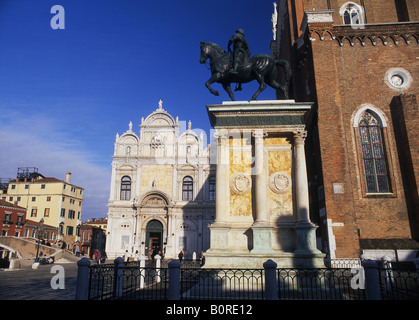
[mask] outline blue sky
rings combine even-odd
[[[212,86],[221,93],[218,97],[211,94],[204,85],[210,76],[210,71],[199,63],[200,41],[215,42],[227,50],[227,42],[238,28],[244,29],[252,54],[263,53],[270,54],[270,42],[272,38],[271,16],[273,11],[273,0],[220,0],[204,1],[180,0],[176,1],[108,0],[0,0],[0,178],[15,178],[18,167],[37,167],[42,175],[64,179],[66,171],[72,172],[72,183],[85,188],[82,219],[106,217],[110,183],[112,157],[116,132],[121,134],[128,129],[128,123],[132,121],[134,130],[139,133],[139,122],[157,108],[159,99],[163,100],[163,108],[173,116],[187,122],[191,120],[193,129],[205,130],[209,136],[210,126],[205,106],[209,104],[217,104],[230,99],[218,83]],[[54,15],[50,12],[53,5],[61,5],[65,11],[65,29],[52,30],[50,22]],[[257,88],[255,82],[243,85],[243,92],[235,92],[237,100],[249,100]],[[261,100],[275,99],[275,91],[269,87],[257,98]]]

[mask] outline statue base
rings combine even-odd
[[[299,221],[307,218],[296,208],[302,203],[304,208],[308,208],[308,198],[306,185],[307,179],[305,170],[299,170],[297,179],[296,165],[306,161],[304,153],[296,153],[296,136],[306,131],[306,122],[310,115],[312,103],[302,102],[298,103],[293,100],[271,100],[267,101],[231,101],[216,105],[208,105],[207,110],[211,125],[216,130],[217,142],[217,172],[223,172],[216,177],[216,190],[223,190],[216,194],[216,222],[210,226],[210,248],[206,251],[204,268],[241,268],[250,269],[263,268],[263,263],[270,259],[277,263],[280,268],[313,268],[324,267],[324,254],[316,248],[316,226],[309,221]]]
[[[262,269],[265,262],[270,259],[277,263],[278,268],[325,268],[324,259],[325,255],[322,253],[318,254],[308,253],[295,253],[272,251],[264,253],[246,252],[239,253],[237,252],[216,252],[210,249],[205,253],[205,265],[201,268],[227,268],[250,269]]]

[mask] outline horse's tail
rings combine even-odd
[[[284,59],[278,59],[280,60],[275,60],[275,64],[284,68],[285,76],[287,84],[288,83],[291,77],[291,70],[290,65],[288,61]]]

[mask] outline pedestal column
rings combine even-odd
[[[217,155],[216,178],[216,187],[215,192],[216,208],[216,212],[215,225],[222,225],[226,224],[227,218],[227,214],[229,213],[230,207],[229,170],[229,149],[227,135],[226,131],[222,131],[216,133],[218,141],[217,146]]]
[[[255,225],[268,225],[268,212],[267,189],[267,183],[266,170],[265,166],[264,137],[268,135],[262,131],[264,130],[258,130],[253,133],[255,146],[254,145],[255,155],[255,161],[253,169],[253,176],[255,183],[254,185],[255,189],[254,193],[255,195],[255,200],[256,218]]]
[[[215,212],[216,210],[215,222],[209,226],[210,230],[210,248],[207,252],[207,254],[216,251],[225,251],[228,247],[228,233],[230,229],[229,225],[227,221],[227,217],[230,211],[230,199],[229,176],[229,153],[228,136],[226,130],[215,132],[215,136],[217,139],[217,153],[216,176],[215,201]]]
[[[301,132],[296,132],[294,135],[295,164],[296,191],[298,218],[298,223],[310,223],[309,212],[309,195],[306,164],[305,149],[305,144],[306,130]]]
[[[268,220],[268,212],[269,214],[267,195],[267,172],[265,164],[264,138],[268,135],[262,131],[264,130],[256,130],[253,134],[254,140],[254,159],[255,161],[253,169],[254,188],[255,202],[255,221],[252,227],[253,235],[253,248],[252,253],[257,253],[270,252],[272,249],[272,243],[271,239],[272,231],[272,227]]]
[[[316,246],[316,233],[317,226],[310,221],[309,210],[309,192],[307,175],[305,151],[305,147],[306,130],[300,131],[294,133],[295,170],[296,200],[298,216],[298,220],[295,228],[297,235],[297,248],[295,252],[296,253],[306,254],[321,253]]]

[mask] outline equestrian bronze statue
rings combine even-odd
[[[241,84],[250,82],[255,80],[259,83],[259,87],[250,100],[255,100],[261,92],[265,89],[267,85],[282,92],[285,99],[288,99],[288,88],[291,75],[289,64],[286,60],[274,60],[271,56],[264,54],[258,54],[251,57],[247,42],[244,37],[244,33],[242,29],[238,29],[233,37],[229,40],[228,47],[231,56],[220,46],[214,43],[201,41],[200,48],[200,63],[203,64],[209,59],[209,63],[211,72],[211,77],[205,84],[211,93],[218,96],[219,92],[211,88],[211,84],[216,82],[221,84],[232,100],[235,100],[230,84],[235,82],[239,86],[237,90],[241,90]],[[278,83],[277,79],[278,67],[283,67],[285,72],[285,84]],[[229,48],[233,44],[233,51]]]

